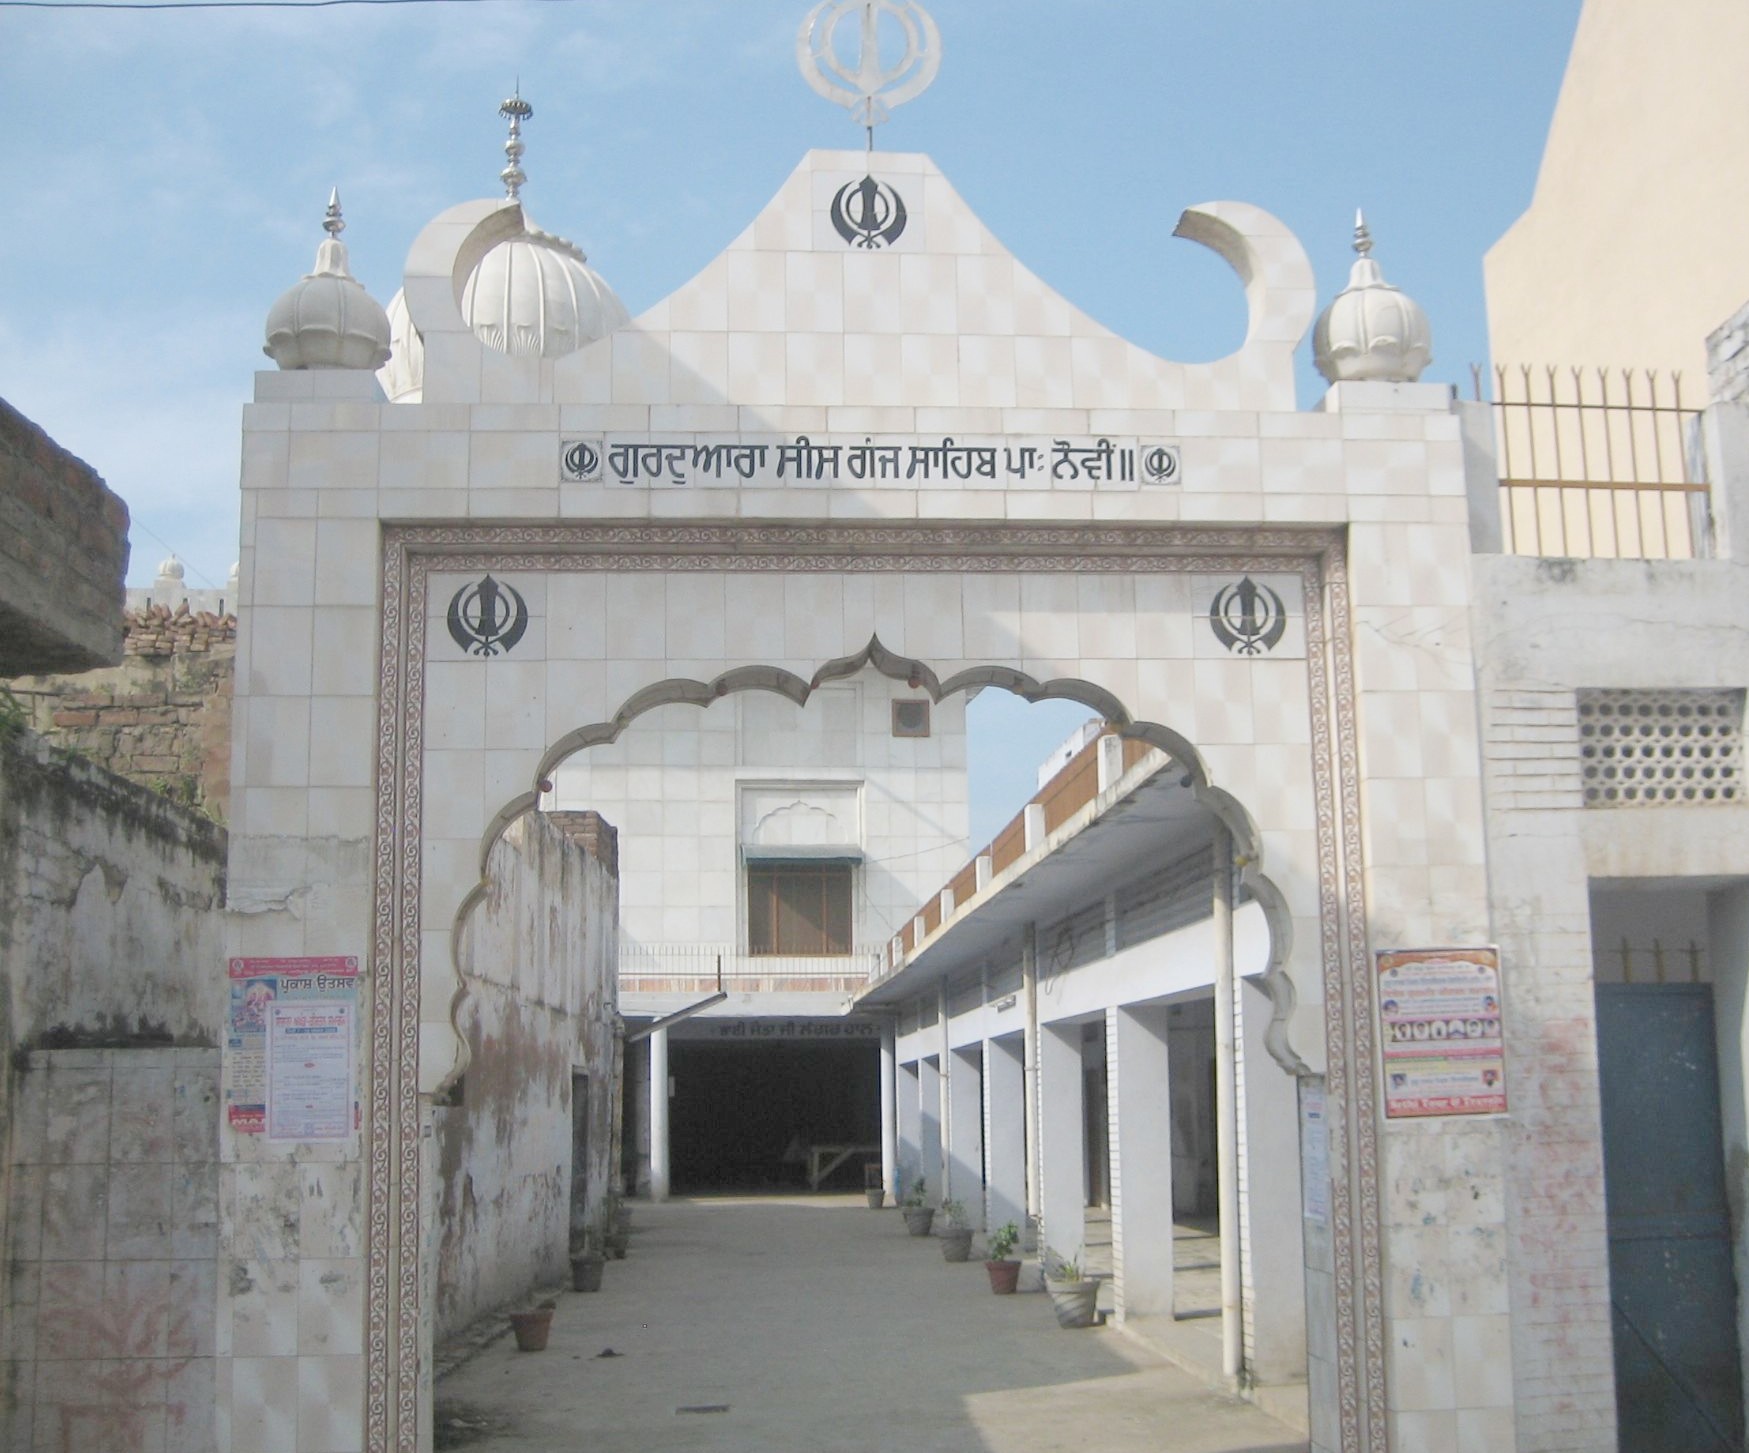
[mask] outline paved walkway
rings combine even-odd
[[[1091,1453],[1301,1453],[1304,1440],[1246,1403],[1213,1394],[1113,1329],[1060,1330],[1042,1293],[992,1297],[981,1262],[945,1265],[936,1240],[910,1239],[896,1211],[869,1212],[860,1198],[831,1197],[699,1200],[636,1208],[630,1258],[608,1264],[601,1293],[561,1296],[547,1351],[520,1355],[506,1336],[437,1384],[441,1446],[485,1453],[586,1449],[591,1453],[668,1453],[672,1450],[746,1450],[750,1453]]]

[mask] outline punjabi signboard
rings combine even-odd
[[[239,1134],[264,1134],[268,1140],[333,1141],[349,1139],[359,1125],[359,1107],[355,1083],[359,967],[355,955],[289,958],[237,958],[230,960],[225,1094],[227,1123]]]
[[[1387,1119],[1501,1113],[1507,1111],[1499,954],[1494,947],[1381,950],[1376,955]]]

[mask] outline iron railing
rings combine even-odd
[[[781,987],[851,991],[865,987],[882,961],[881,949],[822,956],[751,954],[736,945],[703,942],[641,943],[621,934],[619,976],[622,987],[643,990],[663,988],[690,989],[722,983],[744,989]]]
[[[1492,373],[1494,411],[1505,552],[1525,555],[1643,559],[1691,558],[1706,551],[1707,487],[1697,468],[1690,436],[1697,411],[1683,403],[1680,372],[1661,378],[1657,370],[1619,370],[1495,365]],[[1472,365],[1474,397],[1483,402],[1483,367]]]

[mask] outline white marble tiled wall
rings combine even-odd
[[[1181,231],[1244,263],[1254,274],[1247,345],[1229,359],[1189,366],[1156,359],[1081,314],[1004,251],[925,158],[882,154],[879,173],[920,199],[908,239],[892,252],[852,253],[820,226],[819,195],[864,166],[860,153],[813,153],[723,256],[628,328],[557,362],[504,358],[479,346],[455,312],[454,259],[472,231],[513,225],[506,203],[469,203],[438,218],[410,252],[405,296],[426,345],[425,403],[385,405],[369,375],[261,374],[246,425],[231,885],[237,953],[359,952],[368,941],[380,521],[753,520],[1143,521],[1346,527],[1349,532],[1368,874],[1376,938],[1475,936],[1486,923],[1470,688],[1467,509],[1457,428],[1441,388],[1339,387],[1316,413],[1294,411],[1292,351],[1312,318],[1312,279],[1299,243],[1257,209],[1217,202],[1187,215]],[[1322,1050],[1317,876],[1302,619],[1274,657],[1243,663],[1210,648],[1202,583],[1192,574],[601,572],[569,567],[507,574],[529,603],[529,633],[510,657],[464,660],[440,619],[459,577],[433,582],[429,605],[422,975],[429,1085],[449,1066],[450,915],[478,878],[482,833],[496,811],[532,786],[544,751],[568,729],[607,716],[636,691],[676,675],[705,681],[735,664],[775,664],[808,679],[822,663],[880,641],[942,674],[990,662],[1094,683],[1195,743],[1213,778],[1251,811],[1296,926],[1287,966],[1299,992],[1295,1045],[1317,1068]],[[566,482],[560,440],[584,434],[814,437],[1125,437],[1176,441],[1183,457],[1178,484],[1005,489],[811,483],[742,489],[620,488]],[[700,810],[725,807],[702,784],[744,769],[713,760],[716,707],[683,734],[633,728],[601,763],[629,803],[698,774]],[[235,1404],[252,1418],[295,1414],[299,1393],[356,1371],[317,1351],[280,1354],[309,1369],[239,1363]],[[1457,1312],[1427,1311],[1422,1341],[1393,1353],[1392,1386],[1407,1388],[1459,1334]],[[626,880],[627,915],[664,908],[634,849]],[[1458,1393],[1430,1373],[1425,1408],[1396,1404],[1399,1414],[1456,1414]],[[699,935],[728,885],[699,859]],[[665,810],[650,828],[669,844],[686,836]],[[311,1409],[309,1439],[325,1440],[328,1412]],[[1387,1169],[1396,1174],[1398,1135],[1386,1134]]]

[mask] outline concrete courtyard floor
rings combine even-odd
[[[868,1211],[860,1195],[696,1200],[635,1207],[630,1257],[608,1264],[600,1293],[560,1295],[547,1350],[521,1355],[506,1334],[436,1384],[440,1446],[489,1453],[536,1449],[623,1453],[677,1450],[794,1450],[798,1453],[1163,1453],[1300,1453],[1304,1439],[1243,1401],[1213,1393],[1113,1328],[1061,1330],[1042,1291],[993,1297],[981,1262],[944,1264],[937,1239],[911,1239],[896,1210]]]

